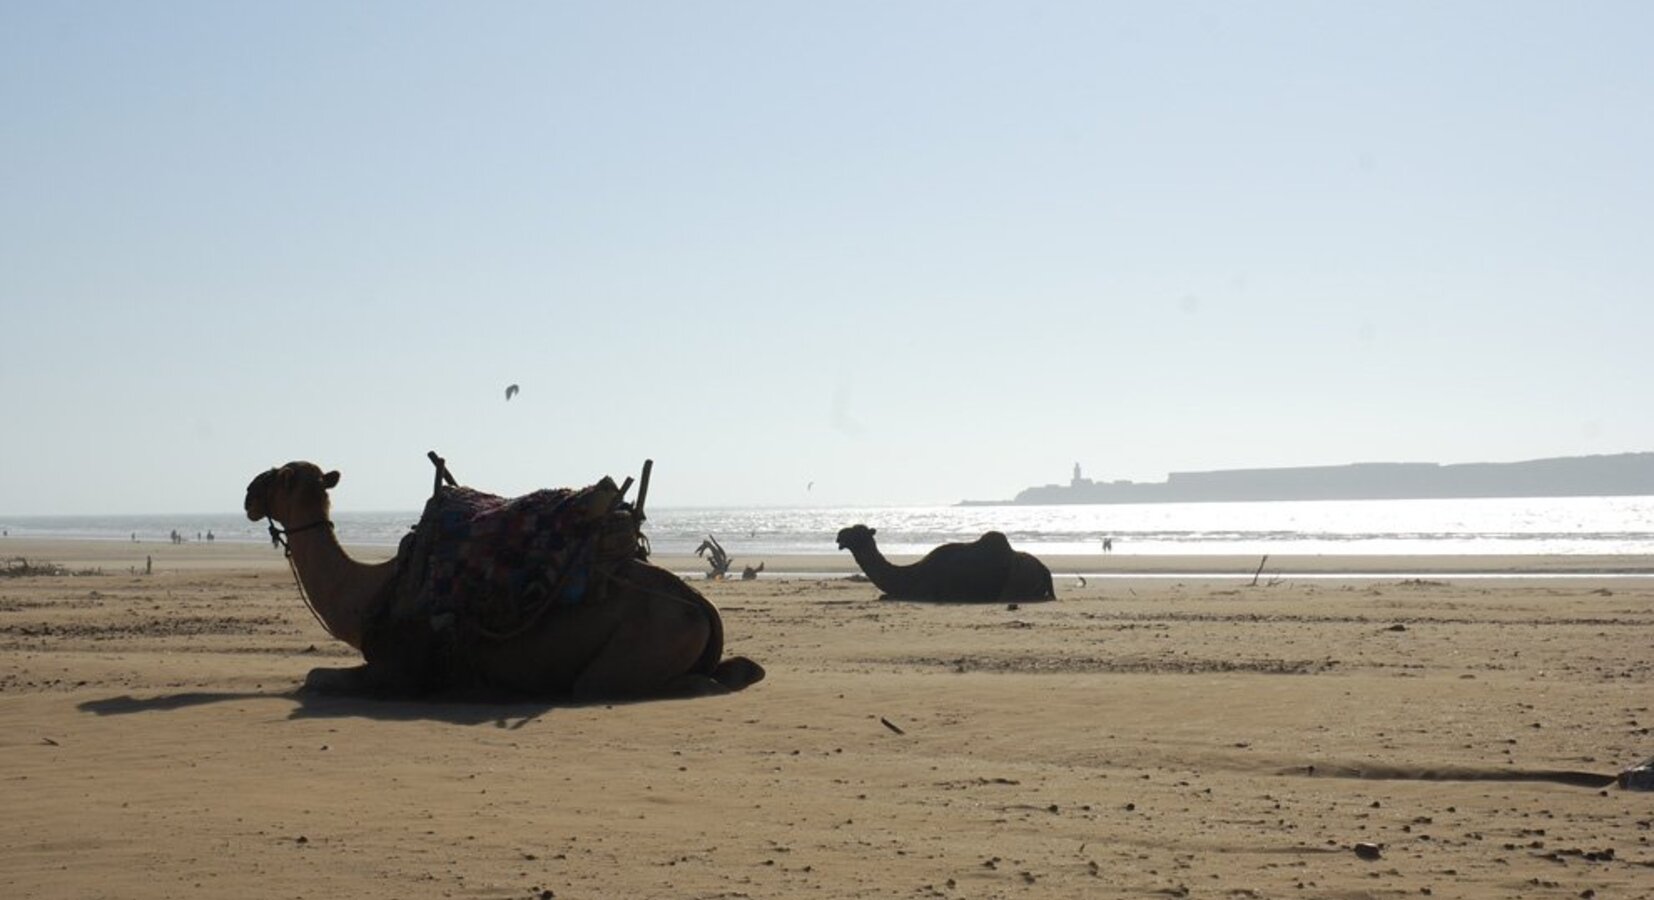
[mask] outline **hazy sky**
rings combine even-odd
[[[1654,449],[1650,342],[1654,340],[1654,5],[1642,2],[1128,3],[833,2],[211,3],[0,2],[0,514],[234,511],[255,472],[296,457],[343,470],[338,509],[413,509],[429,491],[428,448],[444,452],[462,481],[503,494],[622,476],[655,458],[651,505],[949,503],[1067,479],[1076,460],[1098,479],[1159,480],[1167,471],[1383,460],[1461,462]]]

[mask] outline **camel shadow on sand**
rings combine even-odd
[[[294,691],[194,691],[145,697],[121,695],[78,703],[77,710],[102,717],[146,713],[161,713],[214,704],[283,698],[296,704],[288,720],[361,718],[382,721],[435,721],[467,726],[491,725],[513,731],[559,708],[620,705],[621,701],[594,703],[507,698],[494,694],[452,692],[421,699],[380,699]]]

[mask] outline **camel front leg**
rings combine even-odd
[[[357,697],[382,699],[411,697],[417,694],[405,684],[389,677],[383,667],[364,664],[350,667],[318,667],[309,671],[297,692],[302,695]]]

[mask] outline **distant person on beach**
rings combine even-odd
[[[1113,546],[1113,542],[1111,537],[1104,537],[1102,544],[1102,548],[1105,553],[1112,552]]]
[[[209,529],[206,533],[206,541],[210,542],[214,541],[214,533]]]

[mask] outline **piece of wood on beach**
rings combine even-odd
[[[1258,580],[1264,567],[1266,564],[1269,557],[1266,553],[1261,559],[1250,585],[1254,587],[1258,585]]]
[[[905,735],[905,731],[884,717],[880,717],[879,721],[889,730],[898,735]]]

